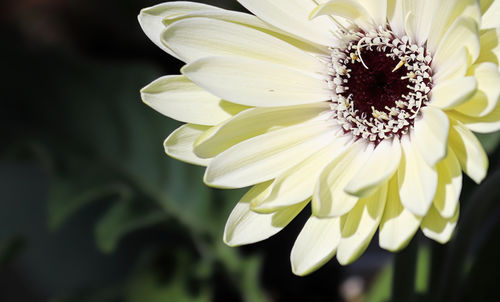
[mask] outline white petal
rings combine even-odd
[[[238,144],[221,153],[211,161],[206,171],[204,180],[208,185],[223,188],[237,188],[244,187],[269,180],[277,176],[329,143],[334,137],[335,132],[331,121],[313,121],[286,128],[258,136]]]
[[[179,160],[193,164],[204,166],[207,166],[210,161],[210,159],[199,158],[193,151],[194,143],[197,138],[205,131],[210,127],[188,124],[182,126],[170,134],[164,143],[165,152],[170,156]]]
[[[272,212],[279,208],[292,205],[312,196],[316,184],[320,173],[330,160],[340,155],[347,147],[350,140],[349,136],[344,136],[335,139],[331,143],[321,150],[315,153],[300,163],[289,169],[276,178],[271,192],[267,198],[263,200],[261,204],[256,204],[252,209],[259,212]]]
[[[205,158],[214,157],[230,147],[236,144],[251,138],[262,134],[298,124],[311,120],[320,118],[320,116],[329,111],[330,107],[327,102],[318,103],[303,105],[282,107],[266,108],[254,108],[246,110],[236,115],[231,119],[212,128],[199,138],[195,144],[195,151],[198,156]]]
[[[354,0],[330,0],[316,7],[311,13],[310,18],[313,19],[319,16],[326,16],[330,15],[342,17],[354,21],[358,25],[368,29],[371,23],[371,17],[367,11],[358,1]]]
[[[143,9],[138,16],[138,19],[141,27],[147,36],[159,47],[174,57],[178,58],[174,52],[166,46],[161,43],[160,36],[165,27],[162,23],[163,18],[170,16],[177,16],[187,14],[194,11],[207,10],[215,10],[215,7],[199,3],[189,2],[172,2],[168,3],[163,3]]]
[[[418,45],[422,45],[426,42],[430,32],[432,23],[430,20],[433,20],[436,12],[436,8],[438,1],[432,0],[420,0],[416,1],[412,0],[403,0],[403,16],[406,18],[405,23],[406,31],[410,36]]]
[[[357,0],[358,2],[362,4],[375,22],[376,25],[380,25],[385,26],[387,22],[387,6],[388,8],[387,0]]]
[[[459,78],[464,78],[466,74],[467,70],[469,66],[469,56],[468,52],[465,47],[455,53],[454,57],[449,60],[444,64],[442,66],[438,66],[433,76],[434,85],[433,92],[441,83],[445,82],[449,82],[448,80]]]
[[[456,121],[452,121],[451,127],[450,129],[449,144],[457,157],[465,173],[477,183],[480,183],[486,175],[488,167],[488,159],[486,154],[480,143],[472,132],[469,130],[462,124]]]
[[[451,148],[448,152],[448,156],[436,166],[438,173],[438,189],[433,204],[437,211],[445,218],[452,218],[456,211],[462,187],[462,170],[459,162]]]
[[[434,53],[443,40],[448,31],[454,22],[459,18],[472,18],[476,23],[480,23],[481,14],[481,10],[477,0],[444,0],[438,2],[436,10],[438,15],[439,16],[428,21],[432,22],[431,30],[427,45],[427,49]]]
[[[401,165],[398,171],[398,175],[399,193],[402,204],[410,211],[414,214],[420,216],[424,216],[431,205],[435,195],[438,181],[437,172],[434,168],[428,165],[418,151],[418,149],[414,142],[409,140],[410,139],[406,136],[402,138],[402,143],[404,154],[404,160],[401,161]]]
[[[345,265],[350,264],[360,256],[367,247],[378,227],[384,212],[387,196],[387,185],[382,185],[374,195],[361,199],[358,203],[346,217],[341,217],[345,221],[342,228],[342,237],[339,244],[337,252],[337,258],[340,264]]]
[[[477,89],[478,85],[475,77],[470,76],[468,77],[456,77],[439,83],[432,89],[431,94],[431,105],[438,108],[444,109],[448,109],[456,107],[468,101],[473,96]]]
[[[271,214],[261,214],[250,211],[250,204],[253,200],[261,198],[267,194],[271,182],[267,182],[253,187],[245,194],[235,207],[231,213],[226,224],[223,238],[224,242],[230,246],[236,246],[253,243],[267,239],[280,231],[304,208],[307,202],[292,206]]]
[[[223,101],[202,89],[183,76],[169,76],[161,77],[142,89],[141,94],[142,100],[148,105],[160,113],[169,117],[183,122],[204,125],[214,125],[226,120],[247,107]]]
[[[492,112],[497,105],[500,98],[500,72],[497,65],[493,63],[481,63],[481,64],[474,66],[474,75],[478,83],[478,88],[476,92],[469,101],[454,109],[466,115],[481,117],[485,116]]]
[[[369,195],[374,192],[377,188],[379,186],[391,177],[399,166],[402,153],[399,138],[392,141],[384,140],[377,146],[372,154],[363,166],[359,169],[357,173],[345,187],[345,191],[350,194],[362,197]]]
[[[483,117],[473,117],[454,111],[448,112],[448,115],[464,124],[467,128],[475,132],[482,133],[489,133],[494,132],[500,130],[500,106],[496,106],[493,111],[489,114]]]
[[[181,71],[191,80],[203,88],[221,98],[239,104],[250,106],[272,107],[314,103],[328,100],[331,96],[331,92],[328,88],[326,80],[322,76],[311,73],[305,73],[280,65],[257,60],[225,57],[207,57],[186,65]]]
[[[428,106],[421,109],[422,114],[422,118],[416,121],[414,127],[414,136],[411,138],[414,139],[420,153],[428,165],[432,167],[438,162],[446,156],[448,140],[448,136],[450,125],[447,115],[439,109]]]
[[[312,209],[313,215],[321,217],[335,217],[344,215],[350,211],[356,204],[359,198],[355,196],[347,194],[344,189],[349,182],[356,174],[372,153],[373,147],[368,148],[363,141],[360,141],[350,146],[344,153],[333,160],[324,168],[320,175],[319,181],[315,189],[312,201]]]
[[[162,41],[178,54],[185,62],[190,63],[205,57],[216,56],[233,56],[250,58],[267,61],[278,64],[282,64],[291,67],[308,71],[315,70],[321,71],[325,69],[325,65],[311,55],[277,38],[256,29],[239,24],[208,18],[202,18],[196,17],[178,21],[168,26],[162,35]]]
[[[443,244],[447,242],[451,239],[457,223],[459,215],[459,206],[457,206],[456,211],[452,218],[447,219],[442,217],[436,209],[432,207],[422,221],[421,228],[425,236],[438,242]]]
[[[387,18],[389,22],[391,28],[397,36],[401,36],[406,35],[405,28],[405,16],[403,16],[403,0],[387,0]]]
[[[340,217],[322,219],[311,216],[306,223],[297,238],[291,252],[291,261],[293,273],[300,276],[306,275],[314,271],[330,260],[335,254],[338,245],[340,241],[341,228],[340,227]]]
[[[497,28],[500,27],[500,1],[496,1],[494,0],[492,1],[481,1],[484,2],[489,2],[491,5],[487,7],[487,9],[484,13],[482,17],[481,29],[493,28]]]
[[[380,247],[393,252],[403,249],[410,241],[418,229],[422,218],[413,214],[403,206],[400,200],[398,189],[397,177],[393,177],[389,184],[387,200],[382,220],[381,220],[379,232],[379,243]]]
[[[454,57],[454,55],[464,47],[467,49],[471,58],[471,62],[474,62],[479,56],[480,50],[479,31],[477,23],[474,19],[465,17],[459,17],[452,25],[440,43],[435,53],[432,64],[432,67],[438,70],[440,65],[446,64],[447,61]]]
[[[261,19],[268,23],[294,35],[321,45],[330,46],[334,40],[330,30],[335,29],[332,21],[325,16],[309,21],[309,14],[317,5],[314,1],[300,0],[238,0],[239,3]]]

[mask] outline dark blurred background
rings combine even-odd
[[[140,9],[160,2],[140,0],[5,0],[0,3],[1,59],[0,79],[1,97],[0,121],[2,132],[0,157],[0,302],[96,302],[121,301],[140,302],[173,301],[334,301],[383,301],[388,299],[391,276],[391,255],[378,248],[376,236],[368,251],[353,265],[341,268],[335,259],[310,276],[298,278],[291,273],[289,255],[294,240],[310,213],[307,209],[285,230],[270,240],[242,248],[229,248],[221,242],[226,217],[244,190],[222,191],[206,188],[202,181],[203,169],[173,160],[164,154],[162,144],[166,136],[180,124],[157,113],[141,103],[139,89],[163,74],[177,74],[182,65],[155,46],[141,31],[136,17]],[[424,294],[429,289],[430,253],[443,252],[426,241],[419,253],[416,288]],[[229,9],[244,10],[234,0],[201,1]],[[491,153],[495,152],[499,135],[483,137]],[[499,232],[482,232],[485,241]],[[490,229],[497,230],[496,223],[490,222]],[[480,270],[476,275],[485,276]]]

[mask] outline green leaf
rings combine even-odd
[[[96,226],[95,232],[97,244],[101,251],[106,253],[110,253],[114,251],[120,239],[130,232],[155,225],[166,220],[167,218],[166,214],[161,211],[155,210],[144,209],[139,202],[129,201],[122,201],[117,202],[109,209],[99,221]]]
[[[18,236],[14,236],[10,238],[9,238],[3,242],[0,246],[0,267],[8,263],[17,257],[24,248],[25,246],[25,241],[23,237]]]

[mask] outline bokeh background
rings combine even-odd
[[[289,254],[295,238],[310,213],[308,208],[282,232],[269,240],[242,248],[229,248],[221,242],[226,217],[245,190],[222,191],[208,188],[202,182],[203,169],[173,160],[164,154],[162,144],[165,137],[180,124],[157,113],[141,102],[138,90],[159,76],[178,73],[182,63],[161,52],[142,32],[136,18],[140,9],[160,2],[141,0],[3,0],[0,5],[1,40],[0,55],[0,122],[2,138],[0,144],[0,302],[33,302],[44,301],[65,302],[264,301],[389,301],[391,290],[393,255],[378,248],[376,236],[366,253],[354,264],[342,268],[334,259],[309,277],[296,277],[290,271]],[[415,300],[490,301],[498,290],[498,280],[500,247],[498,150],[499,134],[480,136],[490,155],[490,178],[480,187],[465,179],[458,235],[446,246],[432,243],[418,235],[413,241],[415,266]],[[201,1],[228,9],[243,10],[234,0]]]

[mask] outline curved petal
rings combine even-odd
[[[170,134],[164,143],[164,148],[166,153],[170,156],[179,160],[196,165],[207,166],[211,159],[200,158],[193,152],[194,142],[201,134],[210,127],[190,124],[187,124],[182,126]]]
[[[221,153],[210,162],[205,174],[205,183],[211,186],[225,188],[239,188],[263,182],[274,178],[288,169],[331,142],[333,138],[334,129],[331,121],[314,121],[286,128],[258,136],[238,144]]]
[[[478,83],[478,89],[471,99],[455,109],[457,111],[463,114],[472,116],[481,117],[486,116],[494,110],[500,99],[500,72],[498,66],[492,63],[481,63],[481,64],[473,66],[474,75]]]
[[[458,77],[438,83],[431,91],[431,105],[438,108],[445,109],[450,109],[461,105],[469,101],[474,94],[477,90],[478,84],[476,78],[472,76],[467,77]]]
[[[493,111],[489,114],[483,117],[474,117],[468,116],[458,112],[454,111],[449,112],[448,115],[456,120],[460,121],[463,124],[469,129],[475,132],[482,133],[489,133],[494,132],[500,130],[500,106],[496,106]]]
[[[160,36],[165,27],[162,23],[163,18],[170,16],[177,16],[190,13],[190,12],[204,10],[217,10],[218,8],[208,5],[199,3],[179,1],[180,2],[171,2],[163,3],[150,7],[142,9],[138,16],[138,20],[141,27],[150,40],[156,44],[160,48],[176,58],[178,58],[176,54],[169,48],[161,43]]]
[[[141,90],[142,101],[160,113],[171,118],[187,123],[192,123],[202,125],[214,125],[224,121],[247,107],[223,101],[202,89],[183,76],[178,75],[160,77]]]
[[[323,76],[311,73],[306,73],[284,66],[263,61],[229,57],[207,57],[189,64],[182,68],[181,72],[198,85],[217,96],[228,101],[248,106],[272,107],[314,103],[331,99],[331,93]]]
[[[414,134],[413,138],[420,153],[427,164],[432,167],[438,162],[446,156],[450,123],[447,115],[439,109],[428,106],[421,109],[422,114],[422,118],[416,121],[414,127]]]
[[[199,138],[195,144],[195,152],[201,157],[214,157],[234,145],[243,141],[259,135],[319,118],[331,108],[327,102],[310,104],[294,106],[267,108],[252,108],[239,113],[229,120],[212,128]]]
[[[439,13],[439,17],[432,20],[431,31],[427,43],[427,47],[433,54],[437,50],[439,46],[443,41],[448,33],[454,22],[463,22],[456,20],[462,18],[470,18],[478,24],[480,23],[481,15],[481,9],[477,0],[444,0],[438,2],[436,9]]]
[[[395,139],[393,142],[385,140],[380,143],[366,162],[357,172],[355,176],[351,179],[345,188],[345,191],[350,194],[361,197],[367,196],[374,192],[379,186],[390,178],[396,171],[400,163],[402,153],[399,139]]]
[[[402,143],[404,154],[404,160],[401,161],[401,165],[398,171],[398,175],[399,193],[401,201],[405,208],[412,212],[414,214],[420,216],[424,216],[431,205],[435,195],[438,181],[437,172],[434,167],[430,167],[425,161],[418,151],[417,146],[408,139],[408,137],[402,137]]]
[[[406,35],[405,26],[405,16],[403,16],[403,0],[387,0],[387,18],[389,23],[392,30],[396,35],[401,37]]]
[[[319,5],[311,12],[310,17],[312,20],[320,16],[327,16],[329,15],[342,17],[353,21],[358,25],[367,29],[369,29],[371,24],[371,18],[368,12],[358,1],[354,0],[330,0],[326,2]]]
[[[266,22],[287,32],[294,35],[321,45],[331,46],[333,40],[331,30],[336,28],[333,22],[326,17],[317,18],[313,20],[309,20],[309,14],[317,5],[314,1],[302,0],[238,0],[239,3],[258,17]]]
[[[498,65],[500,62],[500,28],[493,29],[487,30],[482,31],[480,38],[481,48],[481,52],[479,57],[476,63],[485,62],[490,62],[494,63]]]
[[[443,66],[439,66],[439,70],[435,71],[433,76],[434,86],[433,91],[442,83],[449,82],[449,80],[453,80],[459,78],[465,78],[467,70],[469,66],[469,56],[468,52],[465,47],[455,53],[453,58],[447,61]],[[443,103],[446,104],[450,102],[446,101]]]
[[[362,141],[358,141],[346,149],[344,153],[331,161],[323,170],[320,175],[319,180],[315,189],[312,201],[312,209],[313,215],[320,217],[335,217],[345,215],[358,203],[359,197],[347,194],[344,189],[349,182],[356,174],[372,153],[373,147],[367,149],[366,144]]]
[[[245,194],[232,211],[228,219],[225,227],[223,241],[230,246],[236,246],[253,243],[264,240],[274,235],[280,231],[297,216],[307,203],[307,201],[271,214],[258,214],[250,210],[250,204],[253,200],[261,198],[267,194],[271,182],[267,182],[253,187]]]
[[[276,178],[272,189],[269,195],[259,204],[253,205],[252,210],[260,212],[273,212],[280,208],[292,205],[312,196],[316,184],[320,174],[324,167],[328,164],[330,160],[335,158],[342,154],[349,144],[350,137],[346,136],[335,138],[331,143],[321,150],[315,153],[300,163],[289,169]]]
[[[452,218],[447,219],[441,216],[437,210],[433,206],[429,211],[422,221],[421,228],[425,236],[438,242],[442,244],[447,243],[451,238],[455,229],[458,220],[459,214],[459,206],[457,206],[456,211]]]
[[[486,9],[483,9],[484,13],[482,17],[481,29],[496,28],[500,27],[500,2],[491,0],[487,1],[482,0],[481,2],[490,2]]]
[[[436,8],[439,1],[431,0],[420,0],[416,1],[412,0],[403,0],[403,15],[405,18],[405,25],[406,31],[415,42],[419,45],[424,45],[428,38],[431,28],[432,22],[429,22],[429,20],[433,20],[436,13]]]
[[[454,57],[454,55],[464,47],[467,49],[471,58],[471,62],[475,62],[478,57],[479,57],[480,51],[479,29],[477,23],[474,19],[466,17],[459,17],[452,25],[440,43],[435,53],[432,64],[433,68],[439,71],[439,66],[445,65],[447,61]]]
[[[442,217],[447,218],[452,218],[456,211],[458,204],[462,186],[462,170],[459,162],[453,151],[451,148],[448,152],[448,156],[436,166],[438,173],[438,189],[433,204]]]
[[[338,245],[340,241],[341,230],[340,221],[341,217],[321,219],[311,216],[306,223],[297,238],[292,249],[290,259],[293,273],[300,276],[306,275],[314,271],[330,260],[335,254]]]
[[[397,177],[393,177],[389,183],[387,201],[382,219],[380,224],[379,233],[379,243],[380,247],[393,252],[401,250],[410,242],[420,225],[422,218],[413,214],[402,205],[399,195],[398,188]]]
[[[386,203],[387,197],[387,184],[380,187],[376,193],[366,198],[361,199],[358,203],[346,216],[341,218],[344,222],[342,228],[342,237],[339,244],[337,252],[337,258],[340,264],[346,265],[354,261],[364,252],[371,240],[378,227],[382,217]]]
[[[370,15],[373,20],[374,20],[376,25],[379,25],[386,26],[387,20],[387,11],[388,5],[387,0],[356,0],[363,5],[363,6]]]
[[[457,157],[465,173],[478,184],[485,178],[488,167],[488,158],[480,143],[472,132],[465,127],[464,125],[457,121],[452,121],[450,129],[449,144]]]
[[[216,56],[233,56],[257,59],[304,70],[308,72],[325,70],[325,65],[311,55],[273,36],[253,28],[239,24],[211,18],[207,18],[193,17],[172,23],[162,34],[161,38],[163,43],[178,54],[183,61],[190,63],[205,57]]]

